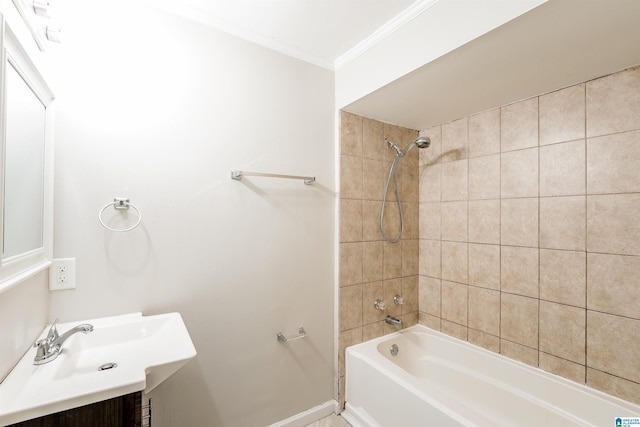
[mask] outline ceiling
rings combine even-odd
[[[539,6],[471,41],[425,64],[348,105],[338,107],[364,116],[419,130],[502,105],[579,83],[640,64],[640,0],[548,0]],[[337,72],[378,42],[423,14],[428,8],[444,0],[139,0],[286,54]],[[454,7],[464,7],[456,4],[457,0],[447,0]],[[447,29],[450,23],[439,23]]]
[[[270,48],[328,69],[334,70],[350,59],[359,50],[366,49],[368,44],[374,43],[418,15],[438,0],[142,0],[152,5]]]
[[[356,114],[420,130],[476,113],[587,81],[631,67],[640,65],[640,0],[550,0],[536,8],[399,78],[343,108]]]

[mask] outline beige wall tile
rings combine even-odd
[[[589,194],[636,192],[640,191],[640,151],[637,147],[640,143],[640,131],[635,131],[589,139],[587,143],[587,189]]]
[[[393,300],[394,296],[398,295],[402,295],[402,281],[401,277],[396,279],[386,280],[383,283],[383,289],[384,295],[383,300],[386,307],[384,311],[384,315],[399,316],[402,314],[402,310],[400,306],[394,304]]]
[[[363,159],[363,199],[368,200],[382,200],[383,198],[384,186],[386,182],[386,175],[388,172],[389,164],[379,161],[367,159]],[[388,192],[388,200],[395,200],[395,192],[392,190]]]
[[[400,212],[397,204],[394,200],[394,202],[386,202],[385,206],[384,219],[383,223],[385,235],[389,238],[395,240],[400,236],[401,229]]]
[[[422,149],[415,147],[403,158],[401,164],[410,168],[415,171],[417,171],[419,166],[419,153]],[[402,146],[403,148],[415,141],[419,134],[418,131],[406,128],[402,128]]]
[[[522,198],[520,199],[503,199],[501,202],[501,229],[500,233],[501,243],[505,245],[536,247],[538,246],[538,230],[539,226],[538,219],[538,198]]]
[[[501,154],[501,198],[507,198],[530,197],[538,197],[538,148],[533,148],[529,149],[521,150]]]
[[[418,324],[419,318],[419,313],[416,311],[412,311],[414,312],[406,313],[401,316],[400,317],[403,322],[403,328],[405,328]]]
[[[345,286],[362,283],[363,250],[362,243],[358,243],[340,243],[340,256],[340,267],[339,278],[340,286]]]
[[[441,175],[442,171],[442,164],[432,164],[434,165],[424,166],[420,167],[419,184],[419,196],[420,202],[437,202],[441,201],[441,183],[442,179]]]
[[[419,171],[417,166],[413,167],[410,165],[401,163],[398,175],[398,178],[400,182],[400,193],[402,202],[411,202],[415,203],[419,202]]]
[[[420,324],[437,331],[441,331],[441,318],[424,313],[420,311],[418,320]]]
[[[442,151],[443,161],[448,161],[464,159],[468,158],[468,119],[465,117],[442,125]]]
[[[468,232],[467,228],[468,222],[468,201],[454,201],[452,202],[442,202],[441,238],[444,240],[464,242],[468,241]]]
[[[468,326],[473,329],[488,333],[497,336],[500,334],[500,293],[499,291],[469,286],[469,293],[468,320]]]
[[[500,290],[501,272],[501,249],[499,245],[469,244],[469,258],[468,262],[469,272],[469,284],[476,286]]]
[[[442,284],[442,318],[465,326],[467,325],[468,286],[468,285],[445,281],[443,279]]]
[[[540,196],[551,196],[580,195],[585,194],[586,178],[585,155],[585,143],[583,139],[578,141],[568,142],[540,147],[539,151],[540,161]]]
[[[363,200],[363,240],[368,241],[377,240],[381,240],[382,236],[380,230],[380,221],[381,201],[371,201]]]
[[[539,355],[539,367],[546,371],[563,377],[579,383],[584,384],[586,377],[586,367],[582,364],[575,363],[546,353],[540,352]]]
[[[587,257],[587,294],[588,308],[592,310],[634,318],[640,320],[640,257],[589,253]]]
[[[636,343],[640,342],[640,320],[626,318],[592,311],[587,311],[587,366],[640,384],[640,352],[635,351]]]
[[[468,340],[468,328],[463,325],[443,319],[441,321],[441,332],[464,341]]]
[[[540,145],[549,144],[566,141],[581,139],[585,137],[585,125],[586,105],[585,84],[580,84],[557,91],[539,97],[539,106],[540,122],[539,126],[540,138]]]
[[[636,67],[588,82],[586,91],[587,101],[587,136],[590,137],[632,130],[640,129],[640,67]]]
[[[339,336],[339,349],[338,353],[339,367],[339,376],[344,376],[346,372],[345,369],[345,349],[350,346],[358,344],[363,342],[363,336],[361,327],[341,332]]]
[[[420,132],[421,136],[429,137],[431,141],[430,148],[419,150],[419,165],[422,166],[426,165],[430,166],[441,162],[442,148],[442,126],[436,126]]]
[[[494,109],[473,115],[469,117],[469,157],[476,157],[500,152],[500,109]]]
[[[584,308],[586,305],[586,252],[563,251],[540,249],[540,299]]]
[[[441,317],[441,280],[425,276],[419,276],[419,310],[431,315],[438,317]]]
[[[367,324],[362,327],[363,342],[374,339],[380,337],[384,334],[383,321]]]
[[[500,344],[500,354],[510,358],[524,363],[534,367],[537,367],[539,363],[538,357],[539,353],[538,350],[513,342],[507,340],[501,339]]]
[[[418,310],[419,296],[419,278],[418,274],[413,276],[405,277],[402,278],[402,288],[401,295],[404,301],[401,307],[402,315],[415,312],[419,311]],[[392,300],[391,303],[395,303]]]
[[[492,352],[499,353],[500,349],[500,341],[499,337],[469,328],[468,333],[468,341],[473,344],[481,347]]]
[[[500,198],[500,153],[486,156],[478,157],[469,159],[469,200],[482,199],[496,199]]]
[[[539,257],[537,248],[531,248],[502,246],[501,251],[501,290],[507,292],[531,297],[538,298],[539,294],[538,265]]]
[[[412,240],[404,239],[400,242],[402,249],[402,277],[417,275],[419,273],[418,269],[419,255],[419,240]]]
[[[441,278],[441,240],[420,240],[419,245],[419,275],[428,276],[437,278]]]
[[[501,108],[501,150],[502,152],[537,146],[538,144],[538,98],[530,98]]]
[[[459,160],[442,164],[442,201],[468,200],[468,160]]]
[[[382,280],[383,276],[383,245],[381,241],[374,241],[370,242],[363,242],[363,283],[378,281]]]
[[[397,243],[383,242],[383,279],[397,278],[402,276],[402,246],[400,242]]]
[[[494,200],[479,200],[469,201],[469,242],[481,243],[500,244],[500,199]]]
[[[574,250],[585,250],[586,242],[586,200],[584,196],[573,196],[569,197],[558,197],[540,198],[540,247],[544,248]]]
[[[340,198],[362,199],[363,192],[362,187],[363,183],[362,178],[362,158],[343,155],[341,155],[341,162],[340,169],[341,167],[340,194]]]
[[[610,253],[632,255],[640,255],[640,214],[640,194],[617,194],[615,195],[587,196],[587,251],[592,252]]]
[[[339,307],[339,319],[340,331],[361,327],[363,318],[363,290],[362,285],[355,285],[351,286],[343,287],[339,289],[339,298],[340,302]]]
[[[362,241],[362,228],[363,220],[362,201],[353,199],[340,199],[340,242],[351,242]]]
[[[587,385],[594,388],[618,397],[633,403],[640,404],[640,384],[636,382],[632,382],[594,369],[587,369]]]
[[[404,218],[404,230],[403,239],[419,239],[419,203],[402,203],[403,214]]]
[[[383,150],[387,149],[384,140],[384,126],[382,122],[364,117],[363,120],[363,155],[364,159],[382,160]]]
[[[580,364],[586,364],[585,351],[586,309],[548,302],[544,301],[540,301],[539,314],[539,350]]]
[[[466,243],[442,241],[442,279],[466,284],[468,281],[468,264],[467,260],[468,256],[468,244]]]
[[[362,324],[365,325],[384,320],[385,315],[384,311],[375,309],[374,302],[378,299],[384,302],[384,294],[382,282],[373,282],[369,283],[362,284],[362,295],[361,299],[362,309]],[[342,296],[341,301],[342,303]]]
[[[419,239],[434,239],[441,240],[441,202],[428,202],[419,204]]]
[[[532,348],[538,349],[538,345],[539,303],[538,299],[505,293],[503,292],[501,296],[501,329],[500,334],[501,338]]]
[[[384,137],[390,140],[398,146],[402,146],[403,138],[403,133],[402,128],[397,126],[386,123],[383,123],[383,127]],[[397,153],[385,143],[385,148],[382,155],[384,161],[392,162]]]
[[[362,157],[363,141],[363,117],[343,111],[340,111],[340,140],[341,154]]]

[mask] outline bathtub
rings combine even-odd
[[[617,418],[640,418],[640,405],[636,405],[513,360],[435,331],[421,325],[415,325],[407,329],[347,348],[346,353],[346,408],[342,415],[355,427],[425,427],[474,426],[563,427],[572,426],[615,427]],[[391,347],[397,345],[397,355],[391,355]]]

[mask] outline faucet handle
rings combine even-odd
[[[59,337],[59,336],[56,325],[60,319],[56,318],[50,328],[46,338],[47,340],[52,341]]]
[[[400,295],[395,295],[393,299],[394,303],[398,305],[402,305],[404,302],[404,300],[402,296]]]
[[[378,310],[384,310],[385,308],[385,304],[382,300],[378,299],[376,299],[374,303],[374,308]]]

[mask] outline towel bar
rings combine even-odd
[[[290,175],[278,174],[267,173],[255,172],[251,172],[239,170],[231,170],[231,178],[235,180],[241,180],[243,176],[250,176],[271,177],[275,178],[296,179],[300,179],[304,180],[304,184],[309,185],[315,182],[315,177],[305,176]]]

